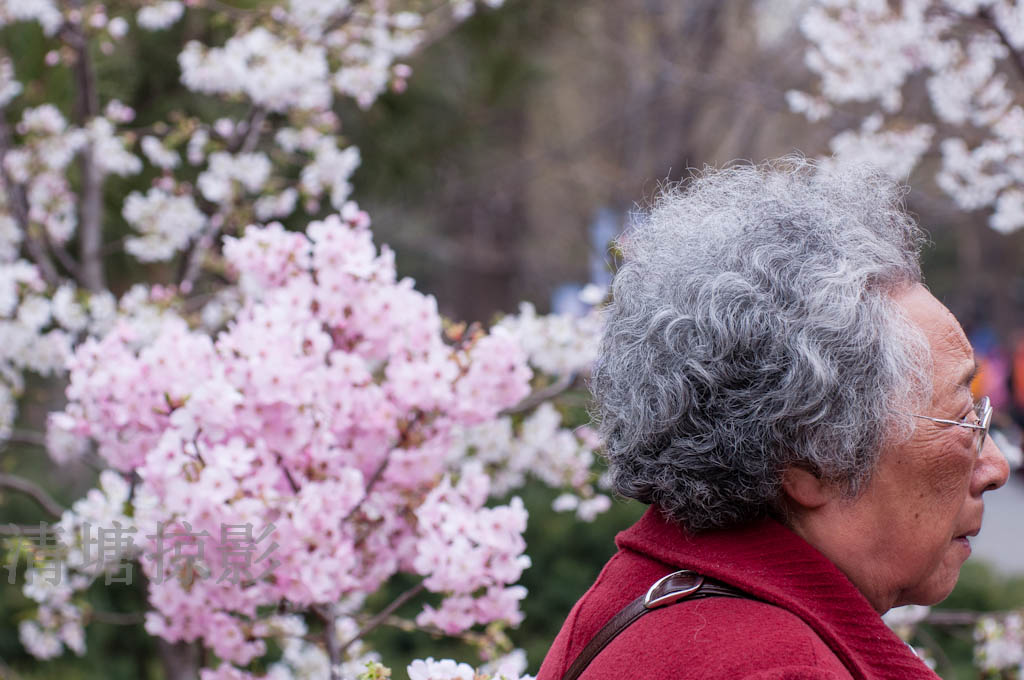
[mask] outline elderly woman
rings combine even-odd
[[[895,605],[937,603],[950,593],[982,522],[983,494],[1004,484],[1009,467],[988,435],[989,401],[973,402],[969,387],[976,368],[972,349],[954,316],[922,284],[918,257],[923,234],[902,206],[903,188],[870,170],[829,170],[797,157],[759,166],[741,165],[703,175],[665,194],[621,243],[625,261],[615,277],[606,331],[592,384],[615,489],[651,506],[640,522],[617,537],[618,552],[571,611],[537,679],[740,679],[936,678],[879,617]]]

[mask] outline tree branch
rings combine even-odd
[[[13,524],[15,523],[0,524],[0,537],[12,537],[16,538],[29,537],[36,537],[44,535],[48,535],[51,533],[47,523],[43,522],[35,525]]]
[[[350,520],[357,512],[370,495],[373,489],[382,476],[390,460],[390,450],[384,459],[376,469],[368,481],[363,496],[360,500],[346,515],[341,522],[342,526]]]
[[[329,674],[330,680],[340,680],[338,669],[341,663],[341,649],[338,643],[334,614],[331,607],[313,607],[314,611],[321,619],[324,623],[324,642],[327,649],[329,660]]]
[[[212,216],[185,256],[185,262],[179,282],[179,289],[187,293],[192,289],[201,271],[203,261],[207,251],[215,244],[223,222],[215,221]]]
[[[381,624],[390,626],[406,632],[420,631],[438,638],[442,637],[459,640],[467,644],[477,646],[486,638],[486,633],[475,632],[470,630],[455,634],[448,633],[438,627],[431,625],[424,626],[418,625],[413,621],[394,616],[389,616]]]
[[[390,461],[391,453],[392,448],[389,450],[368,481],[363,496],[360,500],[346,515],[340,523],[341,527],[353,517],[369,497],[372,491],[383,475]],[[423,412],[417,411],[415,415],[412,419],[405,427],[401,434],[401,438],[396,447],[408,446],[410,443],[410,439],[409,435],[415,426],[425,420]]]
[[[939,626],[973,626],[981,616],[996,616],[1008,614],[1011,612],[983,612],[967,610],[931,610],[923,620],[923,622]]]
[[[129,626],[142,624],[145,620],[145,615],[140,612],[126,613],[92,610],[88,615],[90,620],[100,623]]]
[[[297,494],[299,492],[300,488],[291,473],[280,454],[274,453],[277,463],[293,492]]]
[[[371,476],[367,483],[363,496],[360,500],[346,515],[341,522],[342,526],[352,518],[368,498],[375,486],[382,477],[390,461],[390,454],[391,448],[387,454]],[[410,442],[409,435],[413,428],[424,420],[424,415],[421,411],[417,411],[415,416],[405,427],[397,446],[408,446]]]
[[[331,21],[323,30],[323,35],[326,35],[345,26],[354,16],[356,8],[366,0],[355,0],[342,12]]]
[[[121,236],[123,237],[116,238],[103,244],[99,256],[104,257],[113,253],[118,253],[123,251],[125,243],[128,241],[129,236]]]
[[[74,277],[76,281],[83,282],[82,270],[78,262],[75,261],[63,246],[54,243],[47,239],[47,243],[50,251],[54,254],[62,266]]]
[[[185,253],[180,270],[179,289],[186,293],[190,292],[202,271],[202,265],[208,251],[215,247],[226,217],[221,207],[208,213],[207,223]],[[253,105],[246,118],[247,129],[243,137],[232,141],[231,152],[249,152],[256,148],[262,133],[262,128],[268,114],[267,110],[262,107]]]
[[[340,651],[344,653],[350,646],[380,625],[386,622],[391,615],[400,607],[425,589],[424,583],[420,582],[415,586],[405,591],[397,597],[382,610],[368,620],[366,624],[351,638],[341,646]]]
[[[267,110],[260,106],[253,105],[245,118],[246,128],[245,134],[234,140],[230,149],[232,153],[239,152],[250,152],[255,148],[259,141],[262,131],[262,127],[266,119],[268,114]]]
[[[15,428],[11,430],[10,435],[7,439],[8,441],[35,445],[46,448],[46,440],[44,434],[34,431]]]
[[[24,187],[14,181],[6,169],[4,162],[7,154],[12,148],[12,139],[9,126],[6,120],[4,107],[0,107],[0,176],[6,189],[9,209],[16,223],[23,233],[27,251],[37,266],[43,279],[52,286],[58,286],[60,278],[53,262],[38,231],[30,228],[28,204]]]
[[[451,32],[459,23],[450,10],[450,3],[440,2],[422,12],[425,28],[421,40],[416,44],[415,51],[419,52],[427,48]]]
[[[573,388],[578,382],[579,374],[574,371],[560,377],[557,381],[546,387],[531,393],[517,404],[503,411],[502,414],[507,415],[525,412],[531,410],[544,402],[552,399],[560,394]]]
[[[934,653],[937,661],[945,673],[948,673],[954,669],[952,662],[935,638],[922,628],[917,628],[914,632],[917,637],[927,645],[928,649]]]
[[[995,32],[1000,41],[1009,52],[1011,56],[1011,60],[1019,75],[1024,79],[1024,55],[1013,46],[1004,32],[997,22],[990,8],[984,8],[978,11],[978,15],[989,28]]]
[[[18,674],[0,658],[0,679],[7,680],[22,680],[21,676]]]
[[[78,159],[82,180],[79,213],[79,249],[80,265],[76,267],[81,285],[96,292],[106,289],[102,255],[102,225],[103,213],[102,190],[102,176],[95,162],[94,151],[90,142],[83,148]],[[62,35],[75,52],[73,71],[76,88],[73,112],[76,123],[83,128],[99,113],[99,101],[88,41],[79,24],[65,24]],[[74,5],[81,6],[81,0],[75,0]]]
[[[251,17],[257,14],[261,10],[255,9],[251,9],[236,7],[220,0],[202,0],[201,4],[212,10],[217,10],[225,12],[241,18],[247,17]]]
[[[65,509],[42,488],[30,480],[14,475],[0,473],[0,488],[5,488],[20,492],[33,498],[46,512],[55,517],[60,518]]]

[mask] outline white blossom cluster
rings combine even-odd
[[[16,401],[24,389],[24,371],[46,376],[62,372],[75,339],[82,332],[99,328],[102,317],[110,307],[110,294],[96,294],[89,297],[88,302],[80,301],[73,286],[60,287],[52,296],[47,296],[45,286],[34,266],[23,260],[5,259],[0,262],[0,441],[10,438],[17,410]]]
[[[166,29],[175,23],[182,17],[184,10],[184,5],[176,0],[165,0],[140,8],[136,15],[136,21],[139,26],[147,30],[154,31]]]
[[[85,650],[85,642],[82,611],[69,602],[51,604],[40,604],[36,618],[21,621],[18,628],[19,638],[26,650],[35,657],[41,659],[53,658],[63,653],[65,647],[80,656]],[[25,576],[27,584],[41,584],[49,582],[35,570],[28,569]],[[55,599],[46,595],[33,593],[49,602]]]
[[[348,180],[360,163],[360,153],[356,147],[338,148],[336,139],[322,137],[314,148],[312,161],[302,169],[300,185],[306,195],[318,199],[325,190],[329,191],[330,203],[337,210],[341,210],[353,189]]]
[[[15,130],[21,137],[19,146],[7,152],[2,159],[4,169],[11,181],[23,187],[27,203],[27,219],[31,225],[40,225],[55,244],[63,244],[72,237],[77,227],[76,196],[65,172],[78,153],[87,147],[92,148],[94,167],[99,174],[136,174],[142,168],[140,160],[125,148],[126,138],[117,132],[113,124],[105,117],[94,118],[83,128],[70,125],[57,107],[50,103],[37,107],[25,108]],[[0,218],[13,219],[9,206],[0,203]]]
[[[519,314],[503,318],[498,325],[512,334],[528,353],[530,364],[549,375],[565,375],[586,371],[595,359],[603,322],[600,310],[596,307],[584,316],[560,315],[538,315],[534,306],[527,301],[520,304]]]
[[[177,152],[168,149],[155,137],[147,135],[142,138],[140,145],[141,149],[149,161],[153,166],[167,170],[175,169],[180,163],[180,157]]]
[[[74,195],[64,171],[87,141],[84,131],[69,126],[57,106],[46,104],[41,106],[25,109],[15,130],[23,137],[23,145],[6,153],[3,158],[4,169],[11,181],[23,185],[28,203],[28,220],[43,227],[49,237],[58,243],[64,243],[72,235],[77,224]]]
[[[365,109],[392,84],[401,83],[408,74],[408,68],[398,61],[414,52],[423,38],[423,17],[418,13],[391,8],[388,2],[366,4],[340,0],[293,0],[272,9],[271,16],[276,23],[273,27],[258,26],[232,37],[221,47],[210,47],[191,41],[179,57],[184,83],[191,89],[202,92],[245,96],[255,103],[273,111],[329,109],[334,93],[352,97]],[[474,0],[461,0],[452,4],[456,19],[464,18],[474,6]],[[177,19],[169,7],[181,5],[177,2],[165,2],[166,25]],[[151,25],[159,27],[154,7],[141,10],[154,17]],[[487,0],[488,6],[500,6],[502,0]]]
[[[880,111],[870,114],[859,131],[847,130],[834,137],[831,148],[840,162],[868,160],[902,180],[936,142],[943,159],[935,180],[963,210],[991,209],[990,226],[1006,234],[1024,226],[1024,108],[1008,74],[1024,57],[1024,7],[1013,0],[812,0],[799,25],[810,44],[805,56],[806,65],[820,77],[820,95],[794,91],[786,95],[791,109],[814,121],[830,116],[834,105],[855,103],[879,107]],[[929,120],[916,120],[904,104],[904,91],[919,79],[924,79],[931,113]],[[935,124],[941,124],[944,133],[937,136]]]
[[[981,670],[991,673],[998,673],[1014,669],[1019,673],[1024,672],[1024,620],[1019,613],[1013,613],[1002,617],[985,616],[979,619],[974,631],[975,643],[975,663]]]
[[[465,662],[461,663],[451,659],[436,660],[431,657],[414,660],[407,668],[409,680],[477,680],[483,678],[491,678],[495,680],[533,680],[533,676],[525,675],[526,663],[525,653],[521,650],[516,650],[508,655],[483,666],[478,671]]]
[[[137,174],[142,168],[142,163],[138,156],[128,150],[126,137],[119,134],[113,121],[106,117],[96,117],[86,127],[87,138],[93,153],[93,163],[102,174],[112,173],[122,176]]]
[[[555,511],[576,511],[579,518],[589,521],[611,506],[607,496],[595,492],[592,468],[596,458],[595,453],[600,443],[595,433],[586,426],[572,430],[562,426],[562,416],[550,402],[544,402],[517,424],[508,416],[456,431],[448,457],[453,461],[472,459],[483,464],[491,480],[491,495],[500,497],[521,486],[530,475],[552,488],[572,488],[574,493],[561,495],[555,506]]]
[[[214,203],[225,203],[235,198],[239,189],[249,193],[257,193],[262,189],[272,171],[272,165],[268,157],[262,153],[243,153],[235,155],[225,152],[215,152],[209,156],[207,170],[200,174],[197,181],[197,187],[205,199]]]
[[[94,489],[64,512],[59,522],[46,530],[53,532],[47,540],[37,539],[32,544],[48,554],[36,556],[27,569],[23,594],[38,603],[36,618],[22,621],[19,627],[19,637],[25,648],[38,658],[52,658],[62,653],[65,647],[80,656],[86,650],[82,612],[73,601],[73,595],[86,589],[96,577],[124,567],[123,561],[136,555],[129,550],[117,550],[118,541],[107,542],[102,551],[97,548],[98,530],[116,526],[128,531],[137,531],[134,521],[123,513],[129,497],[129,486],[119,474],[107,469],[101,475],[99,488]],[[127,543],[121,547],[130,548],[131,544]]]
[[[884,622],[905,641],[909,641],[913,634],[916,625],[924,620],[930,612],[930,607],[919,605],[906,605],[889,609],[882,617]]]
[[[277,639],[282,651],[281,659],[270,665],[264,680],[318,680],[330,676],[331,664],[329,657],[322,647],[308,641],[308,628],[302,617],[295,615],[279,615],[261,623],[261,627],[272,629],[267,633]],[[343,678],[355,678],[370,662],[380,662],[380,655],[368,649],[363,641],[357,639],[346,651],[337,675]],[[355,637],[359,629],[357,622],[351,615],[361,602],[356,598],[346,598],[355,601],[342,603],[335,607],[334,629],[337,642],[340,646]]]
[[[0,107],[4,106],[22,91],[22,84],[15,79],[13,64],[10,58],[5,56],[0,56]]]
[[[110,541],[102,552],[92,552],[90,542],[97,539],[96,529],[109,530],[118,526],[128,532],[138,529],[134,519],[124,513],[130,499],[138,506],[139,514],[144,515],[145,511],[138,499],[132,499],[130,486],[120,473],[107,469],[100,474],[99,485],[73,504],[71,509],[65,511],[56,525],[57,535],[68,552],[64,557],[68,567],[85,574],[96,576],[124,567],[124,562],[138,555],[138,548],[132,543],[119,544],[115,541]]]
[[[184,249],[192,238],[198,234],[206,223],[206,217],[197,207],[189,194],[175,195],[154,186],[145,195],[132,191],[125,200],[122,210],[123,218],[142,235],[126,240],[125,247],[127,251],[141,261],[152,261],[169,260],[177,252]]]
[[[871,164],[886,168],[893,177],[906,178],[930,146],[934,133],[934,127],[926,124],[915,125],[906,129],[882,128],[883,120],[881,114],[874,114],[864,119],[859,131],[847,130],[839,133],[830,141],[830,148],[834,155],[826,164],[834,163]]]
[[[339,211],[351,194],[350,176],[359,165],[359,152],[339,138],[340,122],[331,110],[335,94],[352,97],[364,108],[389,88],[402,89],[410,70],[398,60],[410,55],[424,37],[425,18],[396,0],[362,3],[345,0],[281,0],[263,5],[221,45],[185,44],[179,55],[183,83],[192,91],[246,101],[262,114],[251,119],[206,121],[193,118],[155,126],[139,137],[124,127],[134,119],[134,111],[117,101],[103,102],[103,114],[69,125],[65,113],[52,104],[26,108],[15,130],[14,146],[1,158],[7,175],[25,191],[29,224],[15,224],[21,231],[38,224],[56,245],[72,240],[78,227],[78,199],[67,173],[78,154],[91,150],[93,170],[99,174],[137,175],[146,163],[164,173],[151,192],[130,194],[121,212],[139,235],[126,241],[128,253],[145,262],[171,259],[202,234],[212,216],[214,231],[226,224],[235,230],[253,220],[283,219],[301,205],[310,213],[320,212],[324,196]],[[188,7],[205,5],[174,0],[146,0],[130,11],[95,3],[81,8],[48,0],[0,0],[0,26],[16,22],[37,21],[48,36],[64,25],[98,38],[104,54],[110,53],[134,25],[146,31],[164,30],[182,19]],[[296,122],[293,139],[286,133],[274,139],[283,153],[273,158],[258,148],[265,114],[279,113]],[[194,189],[216,207],[216,215],[200,216],[198,205],[187,196],[189,185],[168,175],[179,170],[183,154],[191,166],[202,166]],[[0,106],[8,104],[23,91],[11,59],[0,52]],[[11,248],[12,212],[0,203],[0,251]],[[470,14],[476,0],[451,0],[449,9],[457,19]],[[63,64],[69,51],[54,49],[46,55],[46,67]],[[502,0],[485,0],[488,6],[498,7]]]
[[[2,180],[0,180],[0,263],[9,263],[17,261],[23,239],[23,235],[17,222],[7,209],[7,197],[6,188]]]
[[[284,111],[291,108],[306,109],[322,109],[330,107],[329,71],[326,48],[317,44],[305,44],[298,50],[286,39],[275,35],[265,28],[257,27],[251,31],[231,38],[221,48],[208,48],[195,41],[189,42],[179,56],[183,83],[193,91],[229,95],[244,94],[254,103],[273,111]]]
[[[22,21],[38,21],[46,35],[53,35],[60,27],[63,22],[63,17],[54,0],[0,0],[0,26],[11,23]]]

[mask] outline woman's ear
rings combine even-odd
[[[813,472],[801,467],[791,466],[784,470],[782,484],[783,490],[790,502],[796,505],[799,509],[808,510],[819,508],[828,503],[834,496],[834,491],[831,486],[820,478]]]

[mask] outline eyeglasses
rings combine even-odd
[[[977,453],[980,457],[983,448],[985,439],[988,433],[993,411],[989,397],[986,396],[974,404],[973,410],[977,419],[976,423],[938,418],[923,415],[911,414],[914,417],[925,419],[938,423],[953,425],[968,428],[979,431],[981,433],[977,443]]]

